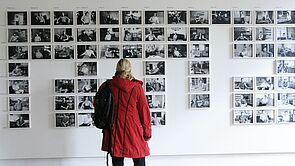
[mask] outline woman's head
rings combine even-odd
[[[133,79],[131,67],[131,65],[130,61],[129,61],[126,59],[120,59],[117,64],[116,68],[116,72],[115,75],[123,78],[130,79],[130,80]]]

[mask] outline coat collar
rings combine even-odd
[[[128,92],[131,91],[131,90],[134,86],[138,85],[142,86],[143,84],[143,82],[139,80],[135,79],[129,80],[130,79],[125,79],[120,77],[114,76],[112,80],[112,85],[115,87],[119,88],[120,90]]]

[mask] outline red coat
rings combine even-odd
[[[113,77],[111,83],[114,96],[115,105],[118,107],[118,112],[116,108],[115,109],[114,121],[112,129],[112,155],[116,157],[139,158],[150,155],[150,152],[147,141],[151,138],[151,117],[149,108],[146,97],[144,91],[142,87],[143,82],[135,79],[131,81],[130,80],[117,77]],[[109,146],[110,130],[103,130],[102,151],[109,151]],[[128,109],[126,112],[126,107],[128,102],[129,96],[130,100],[128,105]],[[131,92],[132,92],[131,98],[130,96]],[[118,95],[120,92],[120,98]]]

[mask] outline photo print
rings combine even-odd
[[[190,27],[190,41],[209,41],[209,28],[207,27]]]
[[[275,97],[274,93],[256,93],[255,95],[256,107],[271,107],[275,106],[275,100],[274,96]]]
[[[210,74],[209,67],[209,61],[207,60],[205,61],[189,61],[189,74],[192,75],[206,75]]]
[[[35,29],[31,29],[31,42],[50,42],[51,40],[51,29],[49,28],[37,29],[33,28]]]
[[[162,10],[157,10],[153,11],[145,11],[145,24],[154,24],[152,25],[164,24],[164,11]]]
[[[295,90],[295,77],[293,76],[280,76],[279,78],[278,76],[277,82],[278,80],[277,85],[278,90]]]
[[[122,11],[122,24],[142,24],[142,11],[141,11],[135,10],[137,11]]]
[[[28,46],[8,46],[8,60],[28,60]]]
[[[9,116],[9,127],[10,129],[23,128],[30,128],[31,125],[30,120],[31,118],[29,113],[27,114],[14,114],[10,113]]]
[[[142,29],[139,27],[124,27],[126,28],[122,28],[123,41],[142,41]]]
[[[203,109],[210,108],[210,94],[190,94],[190,108],[193,109]]]
[[[51,25],[51,16],[50,11],[31,11],[31,25],[39,25],[37,26],[41,25],[39,26],[46,25]]]
[[[119,30],[119,28],[100,28],[100,41],[103,42],[115,42],[117,41],[118,43],[120,35]]]
[[[294,107],[295,105],[295,93],[278,93],[277,100],[277,106],[282,107]]]
[[[75,113],[56,113],[55,116],[55,127],[60,128],[64,128],[75,127],[76,125],[76,118]]]
[[[158,95],[159,94],[153,95],[155,94],[148,94],[150,95],[146,95],[147,101],[150,109],[163,109],[167,106],[165,106],[166,104],[165,99],[165,95],[160,94]]]
[[[287,10],[283,10],[281,11],[277,11],[277,24],[295,24],[295,11]]]
[[[190,44],[189,47],[189,58],[209,58],[209,54],[210,50],[209,48],[209,44]]]
[[[145,78],[145,91],[148,92],[165,92],[166,86],[165,78],[162,78],[159,77],[155,78]]]
[[[261,110],[255,110],[256,119],[256,123],[259,124],[271,124],[275,123],[275,110],[267,109],[263,109]]]
[[[256,58],[273,58],[274,56],[274,44],[256,44]]]
[[[190,11],[190,24],[209,24],[209,11],[204,11],[192,10],[194,11]]]
[[[110,25],[110,24],[119,25],[119,11],[99,11],[100,13],[100,24],[103,25],[105,24]]]
[[[19,80],[8,80],[9,84],[9,93],[7,94],[29,94],[30,90],[29,92],[29,80],[23,80],[17,79]]]
[[[93,96],[77,96],[77,109],[80,110],[92,110],[94,109],[94,105],[93,104],[94,101],[93,97],[95,96],[91,95]]]
[[[97,45],[77,45],[77,59],[97,59]]]
[[[97,62],[77,62],[77,76],[97,76]]]
[[[30,47],[33,47],[31,48],[32,58],[33,60],[38,59],[51,59],[51,45],[35,45]]]
[[[54,25],[73,25],[73,11],[54,11]]]
[[[168,18],[168,24],[187,24],[187,11],[183,10],[169,10],[168,12],[167,10]]]
[[[29,77],[29,63],[8,63],[8,76],[11,77]]]
[[[94,121],[94,113],[78,113],[78,127],[93,127],[95,126]]]
[[[235,93],[233,94],[234,96],[234,107],[236,108],[240,108],[253,107],[253,93]]]
[[[251,15],[251,11],[247,10],[241,10],[237,11],[233,11],[233,18],[234,24],[252,24]]]
[[[77,11],[76,14],[77,21],[77,25],[96,25],[96,11]]]
[[[253,77],[233,77],[233,90],[236,91],[252,91],[254,88],[253,89],[254,85],[254,81]]]
[[[143,40],[148,41],[165,41],[164,32],[164,28],[162,27],[148,27],[146,28],[145,29],[145,39]]]
[[[97,79],[78,79],[77,92],[78,93],[96,93],[98,88],[98,86],[99,84]]]
[[[187,58],[187,44],[168,44],[168,58]]]
[[[253,37],[252,39],[252,27],[235,27],[233,28],[234,34],[234,41],[252,41]]]
[[[74,46],[72,45],[54,45],[54,59],[74,59]]]
[[[145,66],[144,72],[145,70],[145,75],[165,75],[165,61],[146,61],[143,63],[145,63],[144,67]]]
[[[160,111],[162,112],[151,112],[151,122],[153,126],[162,126],[166,125],[166,112],[164,111]]]
[[[255,15],[256,20],[256,24],[274,24],[274,11],[256,11],[255,14],[256,12],[256,17]]]
[[[278,43],[276,44],[277,48],[277,57],[295,57],[295,43]]]
[[[187,41],[187,27],[168,27],[167,30],[167,41]]]
[[[234,47],[233,50],[233,58],[253,58],[253,44],[234,44],[233,47]]]
[[[276,60],[276,73],[279,74],[288,74],[295,73],[295,61],[293,60]]]
[[[267,90],[267,91],[274,90],[274,77],[256,77],[256,82],[255,87],[257,88],[254,88],[258,91],[262,91]]]
[[[73,30],[73,28],[54,28],[54,42],[70,42],[74,41]]]
[[[62,111],[66,110],[68,111],[72,110],[71,111],[75,110],[75,96],[54,96],[54,100],[55,108],[53,108],[57,111]]]
[[[77,42],[95,42],[96,40],[96,28],[77,28]]]
[[[55,79],[54,82],[54,88],[55,86],[54,90],[55,88],[54,92],[57,93],[66,93],[64,94],[70,93],[74,93],[74,79]]]
[[[213,11],[211,12],[212,18],[212,24],[231,24],[231,11]]]
[[[279,41],[294,41],[295,39],[295,27],[276,27],[276,39]]]
[[[157,59],[157,58],[161,59],[165,58],[165,44],[145,44],[145,58],[150,59]]]
[[[7,17],[8,25],[27,25],[28,23],[27,24],[28,16],[27,11],[8,11],[7,13]]]
[[[189,77],[189,92],[199,92],[210,91],[210,80],[209,82],[210,78],[208,77]]]
[[[295,110],[293,109],[279,109],[277,115],[277,123],[286,123],[295,122]]]
[[[142,45],[140,44],[135,44],[131,45],[123,45],[123,58],[142,58]]]
[[[271,27],[256,27],[256,41],[272,41],[274,40],[274,36],[273,33],[274,35],[273,28]]]
[[[8,42],[11,43],[21,43],[28,42],[28,29],[8,29]]]
[[[100,46],[99,51],[100,49],[100,58],[103,59],[119,59],[120,57],[120,45],[98,45]]]
[[[233,110],[233,123],[236,124],[253,124],[253,110]]]
[[[9,102],[8,106],[9,104],[9,111],[29,111],[30,109],[30,97],[26,96],[27,97],[9,97],[8,102]]]

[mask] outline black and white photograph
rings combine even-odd
[[[77,82],[78,82],[77,89],[77,93],[96,93],[98,88],[99,84],[97,79],[78,79]]]
[[[161,59],[165,58],[165,44],[145,44],[145,58],[150,59]]]
[[[212,18],[212,24],[231,24],[231,11],[213,11],[211,12]]]
[[[61,93],[65,94],[70,93],[74,93],[74,79],[55,79],[54,82],[54,88],[55,86],[54,91],[56,93]]]
[[[77,117],[78,119],[78,127],[93,127],[95,126],[94,121],[94,113],[78,113]]]
[[[31,11],[31,25],[36,25],[40,26],[45,25],[51,25],[51,15],[50,11]]]
[[[28,60],[28,46],[8,46],[8,59],[11,60]]]
[[[96,28],[77,28],[77,42],[95,42],[97,37],[96,36]]]
[[[77,25],[96,25],[96,11],[94,10],[92,11],[77,11],[76,13],[77,23],[76,21]]]
[[[168,19],[168,24],[187,24],[187,11],[183,10],[169,10],[167,11]]]
[[[256,80],[255,89],[258,91],[270,91],[274,90],[274,77],[256,77],[255,80]]]
[[[54,28],[54,42],[70,42],[74,41],[73,30],[73,28]]]
[[[142,41],[142,37],[143,33],[142,32],[142,28],[140,27],[124,27],[126,28],[122,28],[122,35],[123,41]]]
[[[67,128],[76,127],[76,117],[75,113],[56,113],[55,116],[55,127],[60,128]]]
[[[8,25],[28,25],[27,21],[28,23],[28,20],[27,11],[8,11],[7,13],[7,17]]]
[[[277,24],[295,24],[295,11],[293,10],[284,10],[280,11],[277,11]]]
[[[94,109],[93,100],[93,95],[91,96],[77,96],[77,109],[80,110],[92,110]]]
[[[162,10],[157,10],[153,11],[145,11],[145,24],[151,24],[153,25],[164,24],[164,11]]]
[[[8,76],[11,77],[29,77],[29,63],[8,63]]]
[[[274,40],[274,36],[273,27],[256,27],[256,41],[272,41]]]
[[[35,29],[31,29],[31,42],[51,42],[51,29],[49,28],[37,29],[33,28]]]
[[[274,93],[256,93],[255,96],[256,107],[271,107],[275,106],[275,97]]]
[[[54,11],[54,25],[73,25],[73,11]]]
[[[271,124],[275,123],[275,110],[269,109],[263,109],[259,110],[255,110],[256,122],[258,124]]]
[[[233,24],[252,24],[252,18],[251,20],[252,14],[251,16],[251,11],[247,10],[241,10],[237,11],[233,11]]]
[[[233,77],[233,90],[236,91],[253,91],[254,89],[254,81],[253,77]]]
[[[100,57],[102,59],[116,59],[120,58],[120,45],[99,45]]]
[[[286,123],[295,122],[295,110],[293,109],[279,109],[277,115],[277,123]]]
[[[195,10],[191,11],[190,12],[190,24],[207,24],[208,26],[209,22],[209,15],[210,17],[209,11]]]
[[[143,63],[145,63],[144,67],[145,66],[144,72],[145,70],[145,75],[165,75],[165,61],[146,61]]]
[[[280,90],[295,90],[295,77],[293,76],[280,76],[279,78],[278,76],[277,82],[278,80],[277,85],[277,89]]]
[[[136,10],[134,11],[122,11],[122,24],[142,24],[142,11]]]
[[[277,57],[295,57],[295,43],[278,43],[276,44],[277,48]]]
[[[189,92],[203,92],[210,91],[210,78],[208,77],[189,77]]]
[[[207,27],[190,27],[190,41],[209,41],[209,28]]]
[[[146,29],[145,27],[145,32],[144,41],[165,41],[164,30],[164,28],[162,27],[147,27]]]
[[[253,44],[234,44],[233,47],[234,47],[233,50],[233,58],[253,58],[254,54],[253,56],[254,52],[253,54]]]
[[[77,62],[77,76],[97,76],[97,68],[98,70],[97,62]]]
[[[97,59],[97,45],[77,45],[77,59]]]
[[[74,46],[72,45],[54,45],[54,59],[74,59]]]
[[[189,47],[189,58],[209,58],[209,54],[210,50],[209,48],[209,44],[190,44]]]
[[[33,45],[35,46],[30,46],[32,47],[31,50],[32,59],[34,60],[37,59],[51,59],[52,57],[51,45]]]
[[[28,96],[24,97],[9,97],[8,101],[9,103],[8,102],[9,107],[9,111],[30,111],[30,97]]]
[[[273,58],[274,56],[274,44],[256,44],[256,51],[255,55],[256,53],[256,58]]]
[[[60,111],[67,110],[67,111],[72,110],[72,111],[75,110],[75,96],[54,96],[54,106],[55,104],[54,110]]]
[[[167,30],[167,41],[171,41],[175,42],[178,41],[176,42],[181,41],[187,41],[187,36],[188,32],[187,31],[187,27],[168,27]]]
[[[279,41],[294,41],[295,39],[295,27],[276,27],[276,39]]]
[[[119,11],[98,11],[100,12],[99,16],[100,14],[100,24],[103,25],[107,24],[108,25],[112,24],[117,25],[119,25]]]
[[[252,27],[234,27],[233,30],[234,37],[234,41],[252,41],[253,37],[252,39]]]
[[[142,44],[134,44],[132,45],[123,45],[123,58],[142,58],[142,50],[143,52]]]
[[[295,61],[293,60],[276,60],[276,73],[279,74],[290,74],[295,73]]]
[[[21,43],[28,42],[28,29],[8,29],[8,42],[11,43]]]
[[[238,108],[253,107],[253,99],[254,101],[253,96],[254,96],[253,93],[235,93],[233,94],[234,100],[234,108]]]
[[[160,77],[156,77],[158,78],[145,78],[145,90],[147,93],[152,92],[165,92],[166,87],[166,83],[165,80],[167,79]]]
[[[30,90],[29,92],[30,89],[29,80],[24,80],[26,79],[22,80],[18,79],[16,80],[8,80],[9,84],[9,93],[7,94],[29,94]]]
[[[206,109],[210,108],[210,94],[190,94],[190,108],[193,109]]]
[[[187,58],[187,44],[168,44],[168,58]]]
[[[119,28],[100,28],[100,41],[103,42],[118,42],[120,38]]]
[[[151,122],[153,126],[162,126],[166,125],[166,112],[164,111],[160,111],[162,112],[151,112]]]
[[[295,93],[278,93],[277,100],[277,106],[282,107],[294,107],[295,105]]]
[[[254,122],[253,117],[254,117],[253,114],[253,110],[233,110],[233,123],[236,124],[253,124],[253,120]]]
[[[166,104],[165,99],[165,95],[161,94],[148,94],[147,96],[146,94],[147,101],[150,109],[163,109],[167,106],[165,106]]]
[[[189,61],[189,74],[192,75],[206,75],[210,74],[209,65],[209,60],[204,60],[206,61]]]
[[[30,128],[31,126],[31,118],[29,113],[25,114],[14,114],[10,113],[9,116],[9,127],[10,129],[25,128]]]
[[[255,11],[255,23],[258,24],[274,24],[274,11]]]

